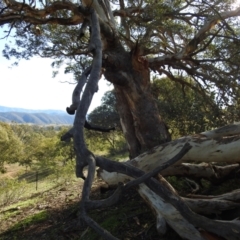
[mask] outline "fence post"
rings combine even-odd
[[[38,189],[38,171],[36,171],[36,192]]]

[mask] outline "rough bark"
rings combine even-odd
[[[240,137],[238,136],[225,137],[217,139],[208,139],[200,134],[201,135],[195,136],[189,136],[185,137],[166,143],[154,148],[147,152],[142,154],[135,158],[131,160],[126,161],[127,164],[130,164],[146,172],[150,171],[165,163],[177,153],[183,146],[187,141],[192,147],[189,151],[177,164],[184,162],[192,162],[196,163],[200,162],[213,163],[240,163]],[[105,178],[109,184],[116,184],[116,182],[125,182],[126,180],[124,175],[117,173],[115,174],[106,174]],[[185,165],[182,165],[178,167],[173,166],[172,169],[177,169]],[[171,171],[167,169],[166,172]],[[203,175],[204,178],[204,172]]]
[[[186,177],[191,178],[195,180],[205,179],[215,184],[219,184],[228,179],[236,178],[240,176],[240,164],[232,164],[224,166],[219,166],[215,164],[207,163],[196,164],[188,163],[184,163],[172,166],[171,166],[161,172],[162,176],[173,176]]]
[[[152,178],[144,182],[146,185],[153,192],[149,192],[155,197],[150,197],[148,193],[143,196],[147,199],[151,199],[154,198],[155,200],[153,204],[151,204],[152,209],[153,209],[161,215],[163,211],[167,219],[173,217],[173,215],[177,216],[179,211],[181,218],[181,222],[185,226],[178,230],[179,235],[184,238],[193,239],[192,236],[188,236],[188,229],[184,224],[184,219],[186,219],[192,224],[207,231],[230,240],[235,240],[239,239],[239,233],[240,225],[239,221],[234,220],[230,222],[226,221],[215,221],[202,216],[198,215],[191,211],[185,201],[181,199],[178,195],[166,181],[164,178],[160,179],[160,183],[156,180]],[[109,162],[107,159],[97,158],[97,165],[104,169],[108,172],[101,171],[100,174],[103,179],[110,173],[114,175],[116,171],[122,174],[126,174],[133,178],[138,178],[144,175],[143,171],[132,166],[129,163],[127,164]],[[166,205],[167,203],[172,205],[173,209],[170,215],[168,212],[169,206]],[[153,201],[149,200],[149,204]],[[160,216],[158,219],[162,217]]]
[[[141,146],[139,140],[138,140],[135,132],[134,123],[132,116],[132,114],[128,106],[127,100],[124,97],[124,95],[122,89],[116,86],[115,89],[115,93],[117,101],[122,103],[123,104],[118,104],[118,112],[120,117],[120,121],[125,138],[128,146],[129,156],[131,158],[138,156],[141,151]]]
[[[114,84],[114,86],[117,102],[117,106],[123,131],[128,144],[131,159],[139,155],[140,153],[152,148],[171,139],[166,126],[161,118],[155,101],[152,96],[150,89],[150,73],[147,62],[146,60],[138,55],[138,50],[136,49],[129,53],[124,50],[117,42],[113,50],[112,46],[105,50],[106,58],[103,65],[106,69],[105,74],[106,79]]]

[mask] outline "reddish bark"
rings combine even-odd
[[[139,155],[140,153],[150,149],[160,144],[171,140],[171,138],[167,128],[160,115],[155,101],[150,90],[150,72],[147,63],[144,58],[138,55],[137,51],[128,53],[122,47],[116,47],[117,51],[110,50],[105,53],[107,57],[104,62],[104,67],[106,68],[105,75],[106,79],[114,84],[114,86],[117,102],[117,106],[120,117],[123,130],[126,139],[129,147],[130,157],[133,158]]]

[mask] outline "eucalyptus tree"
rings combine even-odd
[[[141,195],[151,206],[157,216],[157,226],[159,233],[163,234],[166,230],[166,222],[185,239],[203,239],[197,227],[229,239],[239,239],[240,222],[236,220],[230,222],[212,220],[192,212],[196,210],[193,205],[182,199],[168,184],[164,178],[159,179],[160,183],[152,177],[181,158],[190,161],[217,161],[217,157],[228,162],[239,161],[238,139],[219,140],[219,137],[239,134],[239,125],[233,125],[213,131],[203,133],[197,137],[185,137],[169,144],[170,136],[167,128],[160,115],[150,87],[150,81],[153,74],[166,76],[173,81],[190,88],[202,94],[213,91],[217,92],[215,100],[218,105],[225,106],[230,105],[238,95],[239,45],[238,29],[240,9],[232,5],[232,1],[223,1],[215,0],[210,2],[202,0],[175,1],[135,0],[128,1],[120,0],[107,1],[85,0],[81,3],[68,1],[27,1],[3,0],[0,4],[0,24],[10,26],[7,35],[15,34],[17,47],[6,46],[4,53],[5,57],[29,58],[35,55],[55,58],[53,65],[60,66],[65,59],[70,62],[65,72],[74,72],[78,83],[73,92],[72,103],[67,109],[68,113],[76,114],[73,128],[62,137],[63,141],[73,136],[76,153],[76,175],[85,179],[80,207],[82,219],[106,239],[117,239],[102,228],[87,215],[88,208],[105,207],[115,203],[123,190],[139,185],[138,190]],[[87,111],[101,75],[113,84],[122,128],[127,141],[131,158],[137,157],[126,164],[114,162],[96,156],[87,149],[83,136],[83,129]],[[98,202],[89,201],[89,193],[93,182],[96,165],[102,168],[99,175],[110,183],[118,180],[124,174],[136,179],[124,185],[120,184],[115,194],[108,199]],[[86,179],[82,170],[88,165],[88,174]],[[186,76],[193,80],[195,84],[188,84]],[[145,149],[150,151],[139,156]],[[237,198],[232,194],[232,200]],[[233,146],[229,152],[229,145]],[[146,175],[143,171],[150,171]],[[110,175],[109,172],[118,172]],[[204,142],[200,137],[205,137]]]
[[[14,163],[18,162],[21,157],[21,156],[23,149],[23,145],[21,141],[11,128],[9,124],[5,123],[0,123],[0,172],[4,172],[5,171],[4,164]]]
[[[222,107],[217,105],[215,101],[216,93],[212,92],[211,93],[207,92],[203,94],[195,91],[191,88],[187,88],[178,83],[173,82],[168,78],[153,78],[152,89],[152,93],[155,98],[160,110],[163,117],[167,123],[168,127],[173,139],[177,137],[195,134],[233,122],[229,119],[227,119],[227,115],[226,111]],[[191,79],[184,79],[189,85],[194,84],[194,81]],[[232,106],[233,110],[238,106]]]

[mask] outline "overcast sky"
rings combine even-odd
[[[65,110],[71,104],[72,92],[75,86],[75,85],[67,83],[60,83],[63,82],[72,82],[73,76],[70,74],[63,74],[64,68],[58,76],[52,79],[51,59],[44,59],[35,57],[28,61],[24,60],[20,61],[18,66],[11,66],[15,59],[9,60],[3,57],[2,52],[4,46],[10,39],[0,39],[0,106],[15,107],[30,109],[54,109]],[[94,96],[89,112],[93,110],[96,106],[100,105],[102,96],[103,96],[104,92],[112,88],[107,86],[107,80],[100,80],[99,91]],[[0,38],[3,36],[0,28]]]

